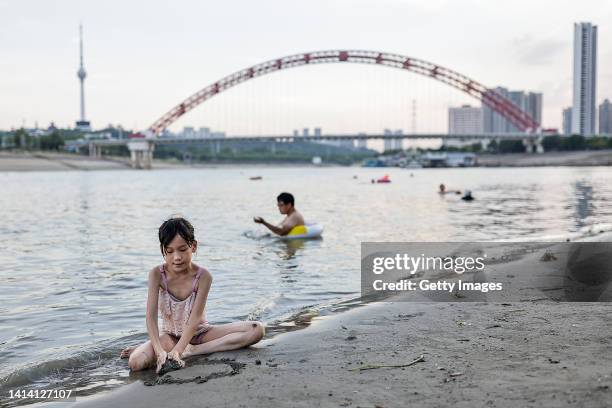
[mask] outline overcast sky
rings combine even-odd
[[[586,20],[598,25],[598,103],[612,95],[612,0],[515,0],[511,2],[484,0],[417,0],[201,1],[136,1],[0,0],[0,129],[38,124],[45,127],[53,120],[58,126],[73,126],[79,114],[78,57],[78,23],[85,25],[86,115],[96,129],[112,123],[143,130],[187,96],[230,73],[270,59],[301,52],[331,49],[361,49],[391,52],[426,60],[460,72],[490,87],[500,85],[544,93],[544,127],[561,127],[561,109],[571,104],[573,23]],[[384,127],[411,129],[412,123],[412,100],[416,100],[416,131],[445,131],[447,106],[471,102],[469,97],[427,78],[388,68],[337,64],[298,68],[258,78],[215,97],[183,117],[172,129],[187,125],[208,126],[233,134],[288,133],[294,128],[320,126],[327,132],[380,131]]]

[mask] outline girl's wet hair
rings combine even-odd
[[[163,256],[166,256],[166,248],[177,235],[180,235],[190,247],[195,241],[194,228],[189,221],[182,217],[173,217],[163,222],[159,229],[159,233],[160,249]]]

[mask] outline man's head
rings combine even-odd
[[[279,211],[282,214],[288,214],[293,208],[295,203],[294,198],[292,194],[285,192],[283,192],[277,196],[277,203]]]

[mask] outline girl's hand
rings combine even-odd
[[[253,219],[255,223],[263,223],[264,221],[265,220],[261,217],[254,217]]]
[[[180,353],[176,350],[172,350],[167,354],[169,358],[176,361],[177,362],[183,367],[185,366],[185,362],[182,359]]]
[[[168,356],[168,354],[166,351],[162,350],[161,352],[157,354],[157,362],[156,373],[159,373]]]

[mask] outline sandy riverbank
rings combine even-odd
[[[277,336],[249,349],[190,359],[185,369],[158,378],[152,372],[134,375],[141,379],[110,393],[78,400],[77,407],[131,406],[136,407],[178,406],[183,407],[221,406],[240,407],[300,406],[387,407],[423,406],[488,407],[565,406],[604,407],[612,400],[612,327],[609,323],[612,303],[567,303],[552,300],[559,288],[534,287],[529,272],[536,268],[542,271],[562,271],[562,266],[543,259],[541,253],[530,253],[494,267],[491,280],[514,278],[513,290],[526,297],[525,301],[502,303],[436,303],[408,302],[405,294],[330,317],[317,319],[309,328]],[[600,234],[595,240],[611,241],[611,234]],[[604,291],[609,298],[612,287]]]
[[[62,171],[73,170],[82,171],[127,169],[131,168],[128,158],[122,157],[104,157],[100,159],[93,159],[88,157],[65,153],[35,152],[0,152],[0,172],[43,171]],[[483,167],[520,167],[543,166],[612,166],[612,150],[602,150],[600,151],[559,152],[552,152],[541,154],[508,154],[492,155],[484,154],[478,156],[478,164]],[[284,162],[264,163],[250,163],[225,161],[187,164],[178,161],[160,160],[154,160],[152,169],[199,168],[207,168],[239,165],[253,167],[312,166],[308,163],[288,163]],[[324,166],[337,166],[334,164],[324,164]]]
[[[107,170],[123,170],[132,168],[128,157],[104,157],[97,159],[75,154],[47,152],[0,152],[0,172],[54,171],[84,171]],[[152,166],[154,170],[159,169],[212,168],[239,166],[246,166],[254,168],[279,167],[302,167],[315,166],[309,163],[272,162],[268,163],[222,161],[186,163],[175,160],[168,160],[154,159]],[[322,167],[334,167],[338,164],[325,163]]]
[[[612,165],[612,150],[587,151],[559,152],[549,152],[541,154],[528,154],[524,153],[506,154],[478,154],[478,162],[480,166],[489,167],[519,167],[542,166],[608,166]]]
[[[84,171],[107,170],[119,170],[132,169],[128,158],[110,157],[104,157],[100,159],[93,159],[87,156],[83,156],[74,154],[46,152],[0,152],[0,172],[49,171]],[[181,163],[174,163],[166,161],[154,160],[153,166],[157,169],[176,168],[183,168],[186,166]]]

